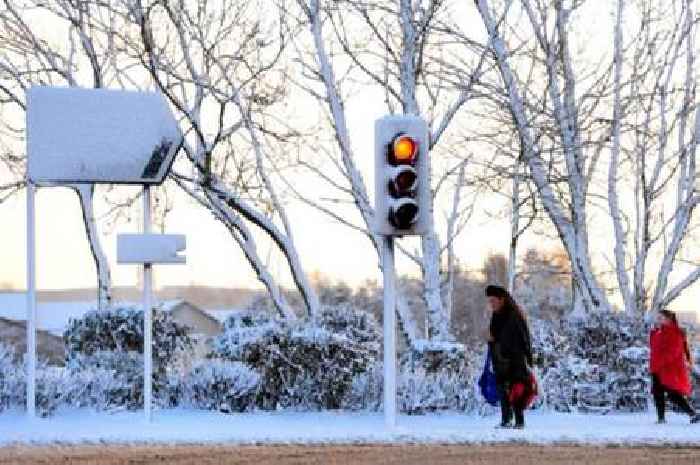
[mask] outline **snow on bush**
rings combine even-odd
[[[242,363],[225,361],[216,359],[210,359],[199,362],[184,379],[182,389],[182,404],[197,408],[222,411],[227,413],[244,411],[252,406],[256,392],[260,383],[260,375]]]
[[[112,351],[127,352],[132,351],[143,353],[143,337],[144,317],[143,313],[139,308],[129,307],[115,307],[105,310],[93,310],[77,319],[71,319],[63,336],[69,358],[76,354],[88,355],[100,351]],[[191,349],[192,342],[187,334],[187,328],[175,322],[170,313],[156,309],[153,314],[153,348],[154,370],[165,370],[175,359],[180,353]]]
[[[266,409],[289,408],[320,409],[336,409],[341,407],[344,397],[351,388],[354,376],[364,372],[376,359],[379,348],[379,338],[378,325],[371,316],[348,306],[324,306],[316,321],[303,319],[292,321],[280,321],[273,318],[246,314],[233,316],[226,322],[224,333],[213,340],[212,357],[244,363],[258,372],[262,378],[256,401],[258,407]]]
[[[479,396],[476,386],[476,380],[483,364],[469,361],[470,357],[463,345],[449,342],[433,342],[419,339],[412,347],[408,348],[400,355],[397,385],[397,400],[399,411],[411,414],[422,414],[430,412],[449,410],[456,411],[472,411],[481,409],[483,403]],[[354,378],[351,388],[343,402],[343,408],[358,410],[379,410],[382,405],[383,372],[381,363],[376,363]],[[483,354],[471,356],[472,361],[479,359]]]
[[[458,411],[473,411],[480,403],[475,390],[474,377],[461,373],[451,373],[445,370],[436,372],[428,372],[422,367],[400,372],[397,387],[398,407],[401,411],[411,414],[422,414],[430,412],[449,410]]]
[[[14,406],[21,405],[23,399],[25,387],[25,374],[22,366],[18,362],[13,348],[0,342],[0,412],[6,409]]]
[[[351,384],[342,401],[341,408],[348,410],[378,411],[382,408],[383,402],[383,364],[378,361],[368,366],[365,371],[354,376],[352,380]]]
[[[474,410],[481,402],[475,389],[476,381],[482,365],[476,362],[479,357],[474,354],[468,354],[464,345],[455,342],[418,340],[400,355],[400,372],[397,389],[400,410],[410,414],[416,414],[444,410]]]
[[[100,410],[112,411],[122,409],[140,409],[143,405],[143,355],[135,351],[116,351],[102,350],[93,352],[89,355],[75,354],[68,360],[66,368],[75,382],[76,386],[71,400],[75,407],[90,407]],[[154,376],[154,395],[157,400],[163,392],[164,378]]]
[[[140,309],[128,307],[117,307],[101,311],[92,310],[79,319],[71,320],[63,336],[67,349],[66,369],[77,385],[70,400],[75,406],[92,407],[100,410],[131,409],[141,408],[143,404],[143,313]],[[190,351],[193,346],[185,327],[175,322],[169,313],[155,310],[153,321],[153,392],[156,403],[162,406],[176,405],[179,388],[171,372],[178,359]]]
[[[36,389],[36,410],[38,415],[42,417],[47,417],[54,414],[56,410],[61,407],[70,405],[75,381],[62,367],[53,367],[42,364],[37,368]],[[22,400],[23,404],[27,396],[24,395]]]
[[[694,405],[697,409],[700,409],[700,347],[695,347],[690,349],[693,355],[692,359],[693,363],[692,378],[694,389],[691,400],[693,401]]]
[[[35,402],[37,414],[42,417],[50,416],[60,407],[68,404],[72,391],[72,381],[63,368],[52,367],[40,360],[37,364],[36,375],[36,393]],[[8,408],[23,408],[26,404],[26,368],[17,358],[12,348],[0,343],[0,412]]]
[[[567,320],[561,323],[535,321],[531,322],[536,363],[541,374],[541,404],[559,411],[569,411],[606,413],[612,411],[642,411],[647,409],[650,386],[650,378],[648,372],[648,324],[639,318],[631,317],[621,313],[600,312],[588,315],[586,319]]]

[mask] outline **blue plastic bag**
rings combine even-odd
[[[490,348],[487,352],[484,368],[482,373],[478,381],[478,384],[481,392],[487,403],[494,406],[499,404],[500,400],[500,393],[497,385],[495,373],[492,366],[492,356]]]

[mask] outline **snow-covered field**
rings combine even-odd
[[[500,443],[504,442],[651,445],[681,445],[700,446],[700,426],[689,426],[686,417],[671,416],[668,425],[655,425],[653,414],[620,414],[604,416],[571,415],[551,413],[533,413],[528,416],[528,428],[522,431],[494,429],[497,418],[454,414],[440,414],[421,416],[401,416],[395,430],[385,429],[382,414],[331,413],[300,413],[286,412],[280,413],[224,414],[195,410],[176,409],[157,412],[151,424],[145,423],[141,412],[123,412],[108,414],[82,410],[63,411],[48,419],[28,419],[23,412],[13,411],[0,414],[0,444],[21,443],[39,444],[56,443],[196,443],[210,442],[246,444],[257,443],[301,443],[305,444],[338,443]]]

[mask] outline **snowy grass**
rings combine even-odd
[[[381,414],[337,412],[290,412],[227,414],[198,410],[174,409],[155,412],[152,424],[145,423],[142,412],[101,413],[85,410],[59,411],[54,417],[46,419],[30,419],[21,411],[10,411],[0,414],[0,446],[15,443],[33,444],[122,443],[222,443],[245,444],[366,444],[424,443],[477,444],[502,443],[624,445],[685,446],[700,447],[700,425],[690,426],[686,417],[671,415],[667,425],[656,425],[653,414],[619,414],[603,416],[531,412],[527,419],[529,427],[524,431],[494,429],[498,419],[494,416],[484,417],[451,413],[420,416],[401,416],[395,429],[386,429]]]

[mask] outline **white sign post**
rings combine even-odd
[[[143,301],[144,323],[144,409],[146,421],[150,422],[152,418],[152,314],[152,281],[153,277],[152,272],[152,263],[143,263]],[[151,195],[149,186],[144,186],[143,191],[143,234],[150,234],[151,224]]]
[[[35,403],[36,399],[35,395],[36,389],[36,337],[37,315],[36,285],[35,274],[36,251],[35,238],[35,188],[33,183],[28,182],[26,194],[27,196],[27,226],[26,230],[27,234],[27,322],[26,329],[27,333],[26,342],[27,358],[26,362],[28,366],[26,393],[26,406],[29,417],[35,417],[36,412]]]
[[[36,330],[35,187],[85,183],[132,184],[143,185],[143,233],[149,236],[151,219],[150,185],[162,184],[184,139],[177,123],[162,96],[156,93],[119,91],[96,89],[33,87],[27,91],[27,117],[26,126],[27,148],[27,331],[27,411],[29,416],[35,416],[36,370]],[[151,419],[152,377],[152,262],[143,261],[144,278],[144,408],[147,420]]]
[[[150,422],[152,417],[152,348],[153,344],[152,335],[153,302],[152,295],[153,272],[152,265],[158,263],[185,264],[185,257],[177,253],[185,250],[185,235],[179,235],[151,234],[151,199],[150,186],[145,184],[142,195],[143,223],[142,234],[119,234],[117,244],[117,259],[119,264],[143,264],[143,300],[144,322],[144,409],[146,420]]]

